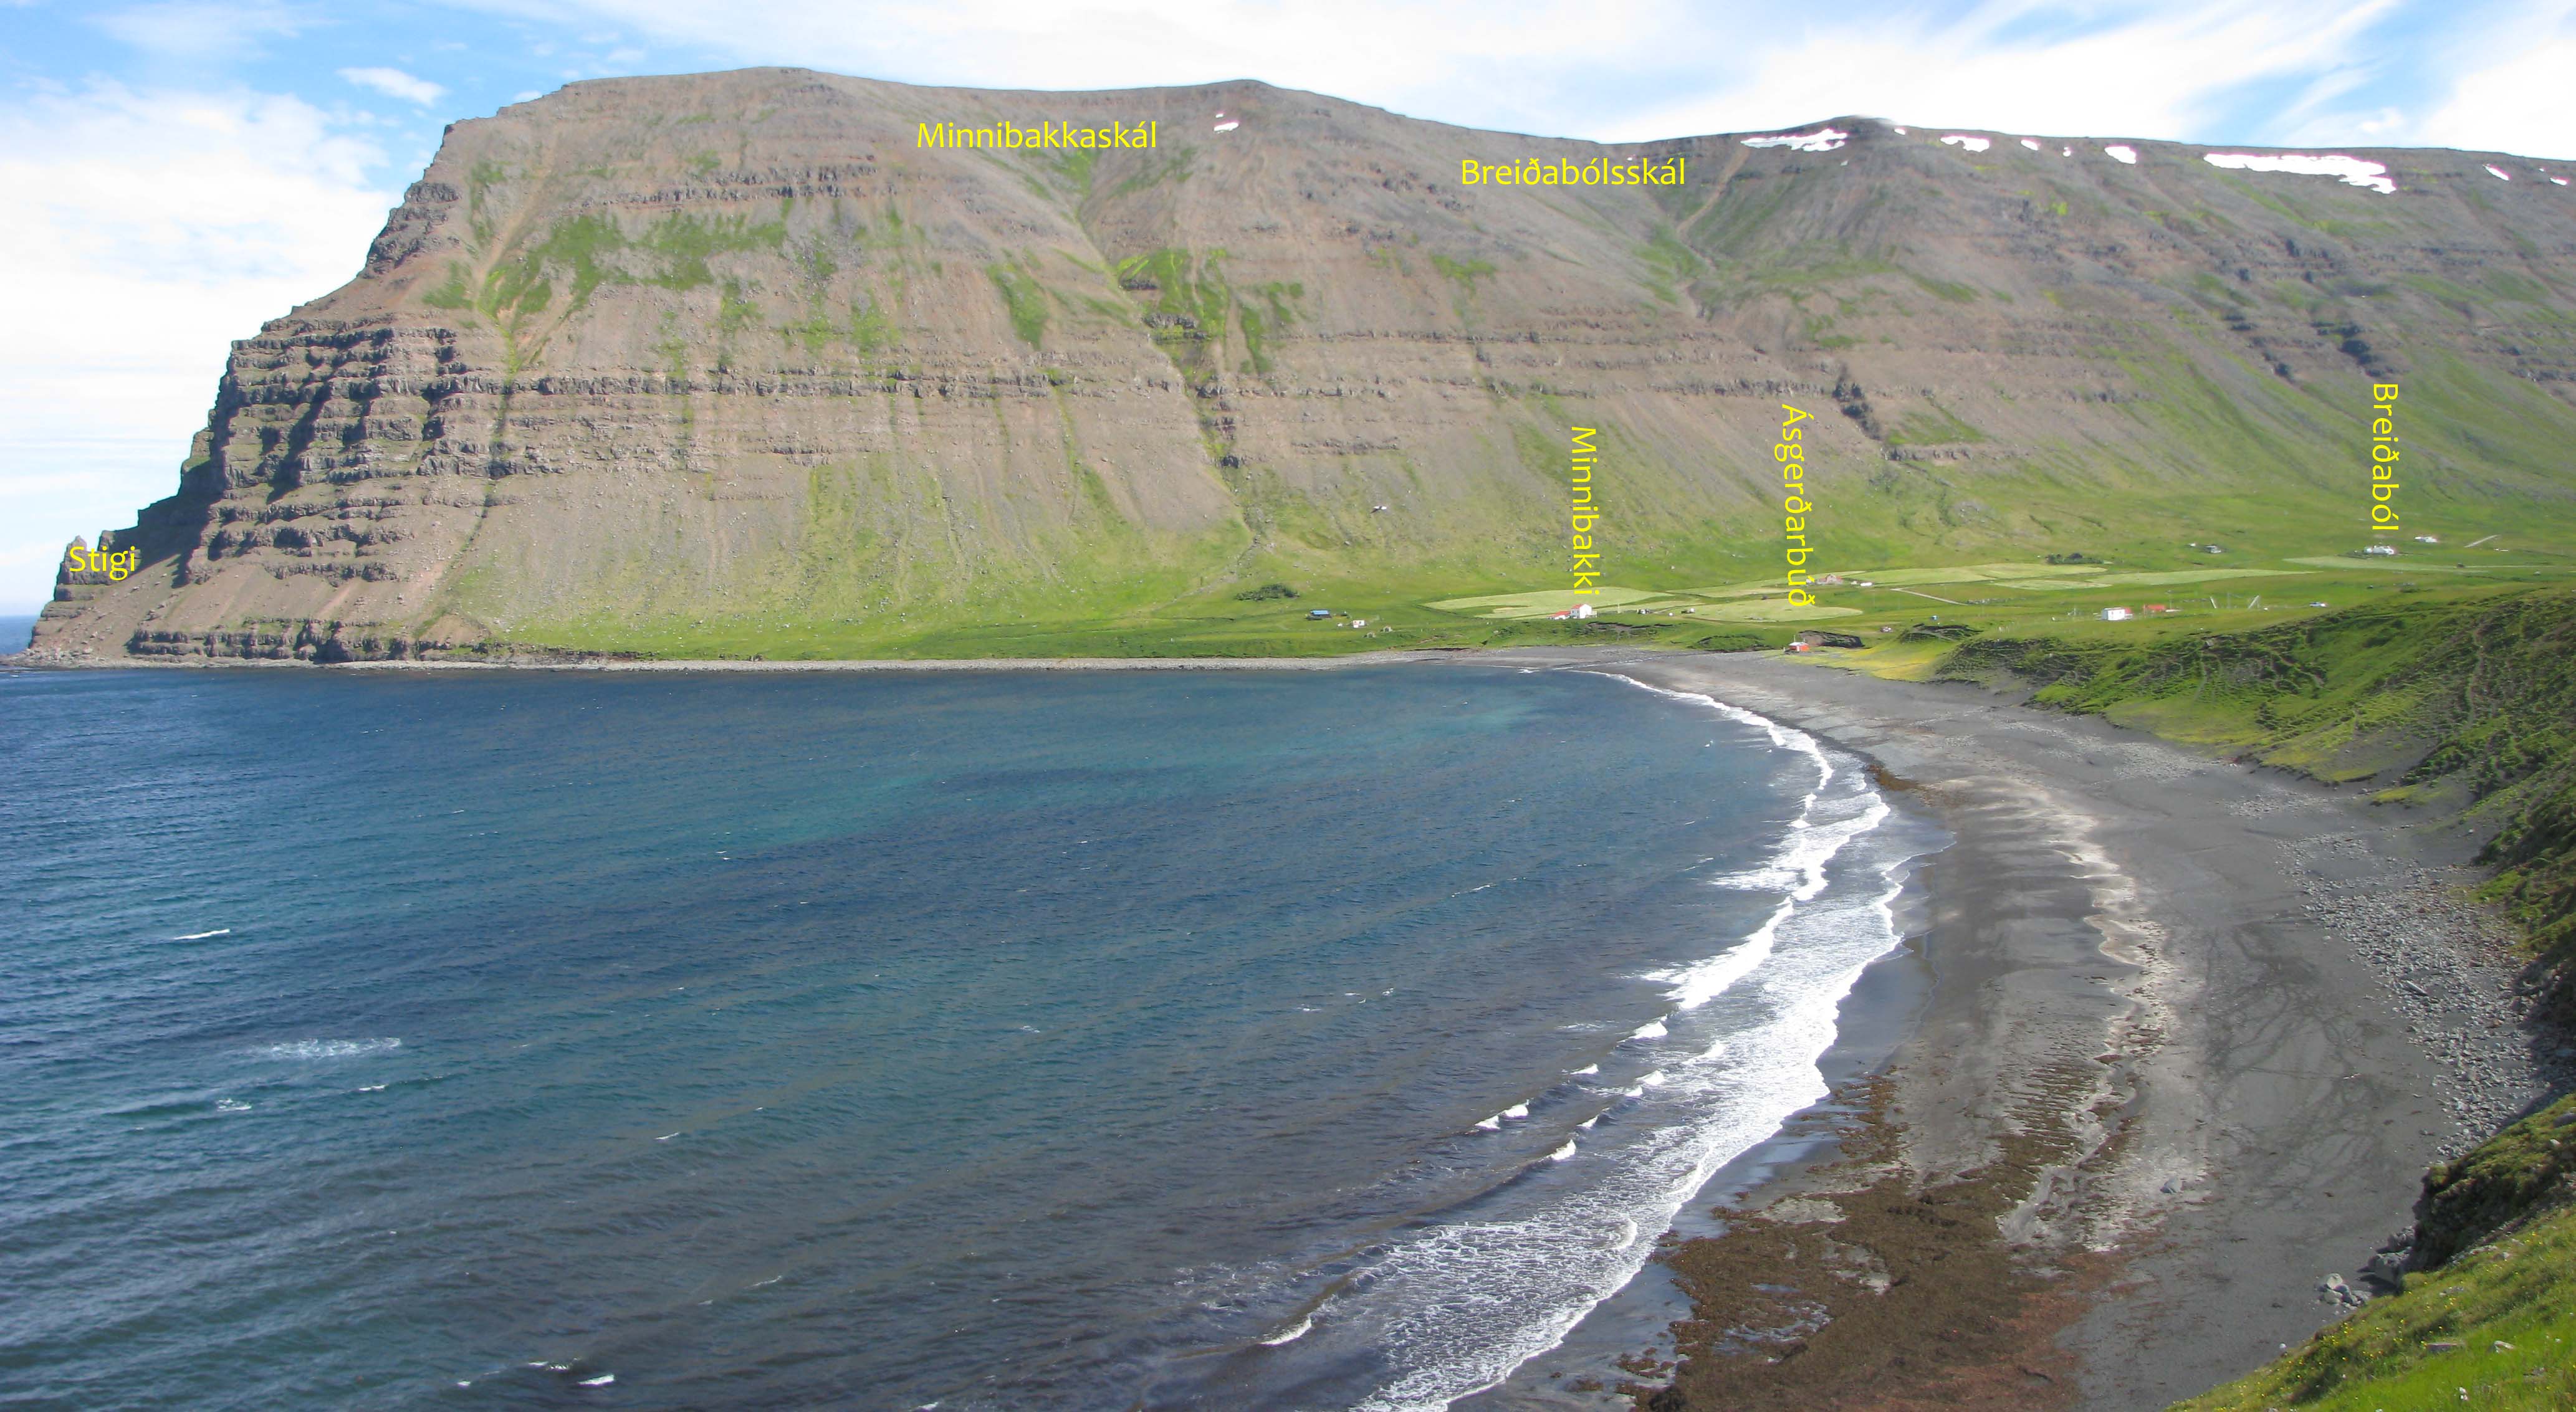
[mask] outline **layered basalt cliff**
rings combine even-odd
[[[678,650],[745,624],[891,650],[933,626],[1131,619],[1283,576],[1450,591],[1548,581],[1562,572],[1562,449],[1569,424],[1602,428],[1615,574],[1624,563],[1711,574],[1778,535],[1767,451],[1783,399],[1820,414],[1813,484],[1835,505],[1838,562],[2038,543],[2061,528],[2159,513],[2188,528],[2210,503],[2350,516],[2353,416],[2374,378],[2405,377],[2426,494],[2572,510],[2560,445],[2576,427],[2576,198],[2525,160],[2380,150],[2397,192],[2207,165],[2201,148],[2137,142],[2133,165],[2086,141],[1998,141],[1983,153],[1873,120],[1838,120],[1847,141],[1821,152],[1713,136],[1611,148],[1458,129],[1253,83],[1082,95],[922,89],[794,70],[589,82],[454,128],[349,282],[237,344],[175,494],[114,535],[144,560],[122,584],[63,583],[36,634],[39,654],[355,658],[526,650]],[[1158,123],[1154,150],[943,150],[916,146],[919,124]],[[1460,162],[1584,161],[1687,160],[1677,188],[1461,185]]]

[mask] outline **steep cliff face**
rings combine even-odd
[[[1285,575],[1440,594],[1557,581],[1567,427],[1602,428],[1613,574],[1685,583],[1775,555],[1777,482],[1768,453],[1784,398],[1817,413],[1818,485],[1840,564],[2040,544],[2074,526],[2230,527],[2248,513],[2315,517],[2321,533],[2356,534],[2357,420],[2374,379],[2403,378],[2423,495],[2576,519],[2563,452],[2576,423],[2576,201],[2552,162],[2379,150],[2397,191],[2208,165],[2201,147],[1993,138],[1988,151],[1858,118],[1823,152],[1711,136],[1617,148],[1462,130],[1253,83],[1081,95],[922,89],[795,70],[585,83],[455,128],[347,284],[237,344],[176,493],[113,537],[144,560],[123,583],[62,583],[36,644],[53,654],[371,657],[537,646],[688,651],[745,624],[890,649],[939,625],[1133,620]],[[921,124],[981,126],[1156,124],[1152,150],[951,151],[916,146]],[[1461,162],[1686,162],[1676,187],[1462,185]]]

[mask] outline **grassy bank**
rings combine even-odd
[[[2036,704],[2093,715],[2326,780],[2373,787],[2375,800],[2436,810],[2486,837],[2481,859],[2496,869],[2488,891],[2524,924],[2545,1014],[2576,1022],[2576,590],[2461,586],[2449,589],[2366,595],[2357,605],[2272,622],[2127,624],[2070,630],[1997,623],[1955,646],[1899,642],[1845,655],[1847,663],[1887,674],[2033,685]],[[2369,1412],[2462,1405],[2515,1409],[2576,1407],[2576,1098],[2566,1098],[2427,1174],[2417,1209],[2419,1262],[2400,1293],[2374,1302],[2248,1378],[2177,1406],[2190,1412],[2248,1412],[2290,1408]]]
[[[2012,679],[2038,686],[2036,703],[2113,720],[2331,781],[2377,785],[2374,798],[2453,813],[2487,839],[2480,858],[2497,870],[2489,891],[2524,925],[2553,1017],[2576,1022],[2576,591],[2553,587],[2380,596],[2356,606],[2283,622],[2227,628],[2193,626],[2154,638],[1986,633],[1937,655],[1927,674],[1954,679]],[[1887,669],[1925,674],[1901,646],[1884,650]]]
[[[2249,1412],[2293,1408],[2333,1412],[2394,1412],[2438,1406],[2547,1410],[2576,1407],[2576,1206],[2569,1205],[2571,1169],[2576,1169],[2576,1099],[2565,1099],[2430,1174],[2419,1212],[2425,1238],[2458,1251],[2438,1267],[2408,1274],[2402,1292],[2372,1302],[2273,1364],[2235,1383],[2177,1405],[2177,1412]]]

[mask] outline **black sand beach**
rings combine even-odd
[[[1911,804],[1936,813],[1956,842],[1919,864],[1906,902],[1916,1023],[1875,1071],[1856,1074],[1759,1157],[1723,1174],[1662,1260],[1595,1318],[1621,1332],[1670,1316],[1676,1336],[1586,1387],[1565,1357],[1542,1358],[1465,1407],[1831,1407],[2158,1408],[2258,1366],[2344,1311],[2319,1283],[2337,1274],[2359,1286],[2371,1256],[2407,1227],[2423,1167],[2472,1145],[2532,1099],[2570,1086],[2576,1054],[2536,1049],[2521,1025],[2506,929],[2466,897],[2476,839],[2419,810],[2373,807],[2353,792],[2214,758],[2097,720],[2050,713],[1972,685],[1891,682],[1778,656],[1593,650],[1377,653],[1340,659],[492,664],[369,663],[364,670],[869,671],[1320,669],[1405,662],[1604,671],[1752,709],[1868,757]],[[1740,1298],[1757,1287],[1789,1291],[1763,1310]],[[1603,1347],[1602,1330],[1587,1324],[1567,1346]]]
[[[1843,1157],[1745,1195],[1742,1210],[1778,1213],[1666,1253],[1685,1288],[1738,1289],[1807,1230],[1805,1278],[1874,1315],[1766,1341],[1729,1337],[1748,1311],[1706,1308],[1681,1330],[1686,1400],[1664,1406],[2160,1406],[2258,1366],[2342,1312],[2317,1286],[2330,1273],[2358,1280],[2373,1252],[2408,1224],[2420,1173],[2567,1076],[2567,1056],[2534,1053],[2519,1031],[2503,931],[2461,894],[2474,841],[2309,781],[2208,758],[2103,722],[2036,711],[1974,686],[1889,682],[1771,656],[1596,653],[1511,654],[1523,664],[1610,671],[1761,712],[1863,753],[1948,823],[1958,841],[1922,865],[1920,954],[1931,976],[1923,1018],[1876,1083],[1844,1094]],[[1911,1330],[1874,1316],[1907,1292],[1873,1290],[1908,1260],[1938,1274]],[[1870,1222],[1902,1192],[1947,1235],[1913,1251]],[[1820,1280],[1819,1257],[1845,1266]]]

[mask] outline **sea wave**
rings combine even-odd
[[[1910,850],[1895,840],[1869,846],[1893,811],[1860,771],[1837,761],[1811,736],[1715,699],[1629,683],[1763,729],[1776,747],[1805,756],[1817,778],[1774,857],[1761,868],[1720,883],[1778,890],[1781,902],[1755,931],[1717,955],[1649,977],[1668,986],[1675,1011],[1631,1036],[1655,1041],[1657,1068],[1624,1090],[1639,1106],[1574,1169],[1572,1140],[1545,1152],[1558,1170],[1583,1174],[1502,1206],[1474,1203],[1376,1257],[1335,1305],[1336,1337],[1359,1337],[1390,1359],[1393,1377],[1358,1405],[1360,1412],[1430,1412],[1501,1382],[1525,1361],[1556,1346],[1584,1315],[1632,1280],[1655,1248],[1638,1234],[1663,1230],[1719,1168],[1775,1133],[1784,1121],[1828,1093],[1818,1062],[1834,1042],[1840,1005],[1868,965],[1898,944],[1894,905]]]
[[[1308,1333],[1314,1325],[1312,1315],[1302,1317],[1289,1327],[1258,1340],[1262,1345],[1275,1347],[1291,1343]]]
[[[251,1051],[255,1057],[288,1060],[319,1060],[344,1058],[391,1051],[402,1046],[402,1039],[389,1037],[364,1039],[306,1039],[264,1046]]]
[[[1778,943],[1779,928],[1826,888],[1826,866],[1853,840],[1874,832],[1893,812],[1872,790],[1855,813],[1819,823],[1802,815],[1808,827],[1793,833],[1766,877],[1782,880],[1790,890],[1768,918],[1738,945],[1705,960],[1651,974],[1648,978],[1672,985],[1668,997],[1682,1010],[1696,1009],[1723,994],[1770,959]],[[1818,801],[1812,795],[1806,816],[1816,814]],[[1834,803],[1826,803],[1826,812],[1836,812]],[[1734,885],[1733,879],[1724,879],[1720,885]]]

